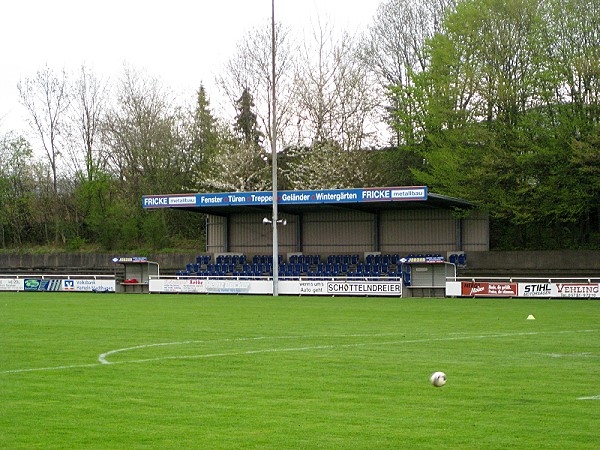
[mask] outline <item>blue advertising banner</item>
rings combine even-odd
[[[61,280],[57,279],[24,279],[24,291],[59,291],[61,287]]]
[[[356,189],[315,190],[299,191],[279,191],[278,196],[278,204],[284,205],[305,204],[329,204],[404,201],[427,201],[427,186],[422,186],[412,187],[364,188]],[[162,195],[150,195],[142,197],[142,208],[200,207],[229,206],[249,206],[271,204],[273,198],[270,192],[248,192],[246,193],[210,193]]]

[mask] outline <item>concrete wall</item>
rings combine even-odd
[[[487,252],[467,252],[467,268],[459,271],[459,276],[474,276],[478,275],[495,276],[517,276],[521,275],[528,276],[532,275],[549,276],[600,276],[600,251],[509,251],[505,252],[489,251]]]
[[[156,254],[152,255],[116,254],[104,254],[55,253],[51,254],[0,254],[0,274],[7,273],[39,273],[44,272],[65,274],[69,273],[84,274],[97,274],[104,273],[108,274],[122,270],[122,265],[113,263],[112,258],[116,256],[148,256],[148,260],[158,262],[161,269],[169,273],[185,268],[186,264],[196,260],[196,254]]]
[[[555,276],[559,275],[572,276],[600,276],[600,251],[539,251],[521,252],[472,251],[467,253],[467,267],[459,271],[459,276]],[[121,264],[112,264],[113,256],[147,256],[150,261],[158,262],[162,274],[173,274],[178,270],[184,269],[187,263],[195,262],[197,255],[206,253],[200,250],[197,254],[154,254],[146,255],[124,254],[86,254],[68,253],[46,254],[0,254],[0,274],[15,273],[90,273],[111,273],[122,270]]]

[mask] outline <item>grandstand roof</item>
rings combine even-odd
[[[371,188],[292,191],[278,191],[278,209],[279,213],[297,214],[308,211],[343,209],[359,210],[372,213],[392,209],[452,209],[456,208],[465,209],[475,208],[474,204],[465,200],[428,192],[427,186],[416,186],[412,187],[395,187]],[[143,209],[174,208],[220,216],[243,213],[272,211],[272,192],[259,192],[209,193],[181,194],[147,195],[142,197]]]

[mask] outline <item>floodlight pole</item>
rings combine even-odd
[[[275,62],[276,50],[275,46],[276,42],[275,33],[275,0],[272,0],[271,33],[272,31],[272,50],[271,54],[272,64],[272,114],[271,137],[272,169],[272,205],[273,247],[273,261],[272,296],[279,296],[278,277],[279,279],[278,242],[278,234],[277,230],[278,216],[278,202],[277,179],[277,153],[276,140],[277,136],[276,129],[276,88],[275,83],[276,71]]]

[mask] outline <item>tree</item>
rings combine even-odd
[[[106,115],[103,128],[103,138],[110,151],[107,157],[113,170],[128,189],[132,199],[138,200],[140,195],[163,192],[182,192],[181,174],[185,169],[182,164],[182,152],[186,151],[180,144],[176,127],[177,117],[166,92],[156,79],[144,78],[137,72],[126,67],[118,89],[116,104]]]
[[[326,142],[307,147],[288,148],[285,153],[285,164],[282,164],[282,170],[287,186],[291,189],[328,189],[351,188],[374,186],[378,186],[381,180],[380,173],[371,161],[372,153],[366,150],[356,150],[348,152],[332,143]]]
[[[168,94],[156,80],[143,77],[134,71],[126,67],[117,92],[117,99],[114,107],[106,114],[103,127],[103,143],[110,152],[107,156],[109,173],[115,174],[116,189],[111,185],[107,190],[102,186],[98,187],[111,194],[111,211],[122,220],[117,224],[120,229],[120,236],[130,242],[139,242],[144,238],[147,245],[155,247],[165,243],[165,237],[169,236],[167,218],[169,212],[160,212],[156,217],[148,218],[143,211],[131,205],[139,204],[142,195],[170,192],[174,193],[187,192],[190,187],[190,177],[186,156],[187,148],[178,127],[179,115],[171,103]],[[149,220],[157,226],[148,228]]]
[[[191,141],[191,148],[203,154],[214,152],[219,143],[219,135],[217,127],[217,121],[211,111],[209,98],[203,85],[201,85],[197,92],[197,98],[195,107],[192,113],[192,126],[190,131]]]
[[[285,147],[294,137],[290,132],[290,127],[294,119],[294,105],[291,99],[294,73],[293,69],[296,47],[288,29],[279,24],[275,26],[276,72],[274,81],[272,74],[272,30],[270,22],[268,25],[250,30],[237,46],[237,51],[226,64],[225,73],[218,77],[218,82],[237,112],[240,101],[239,90],[247,91],[254,103],[253,110],[256,115],[256,122],[259,128],[264,130],[265,148],[271,148],[272,124],[272,87],[275,82],[277,101],[277,114],[276,121],[278,145]]]
[[[43,69],[39,70],[33,78],[26,78],[17,84],[21,101],[29,113],[30,124],[40,140],[48,159],[51,168],[54,192],[57,193],[57,180],[58,162],[60,154],[61,139],[66,131],[66,113],[68,109],[70,100],[68,95],[67,78],[64,71],[58,75],[47,66]]]
[[[92,73],[89,68],[82,66],[79,72],[79,77],[75,79],[72,89],[71,116],[74,138],[71,153],[71,161],[75,166],[75,170],[82,174],[83,178],[89,181],[93,179],[97,170],[103,168],[105,162],[101,157],[99,146],[102,121],[107,97],[107,89],[106,84]],[[82,163],[83,167],[78,166]]]
[[[387,0],[379,5],[373,23],[369,28],[362,44],[362,56],[371,67],[385,86],[396,85],[407,85],[411,83],[410,73],[424,71],[427,67],[427,61],[422,52],[426,40],[432,37],[435,33],[439,32],[444,14],[455,6],[455,0]]]
[[[375,144],[375,135],[373,124],[377,121],[376,114],[379,99],[366,69],[357,56],[357,45],[348,33],[337,37],[333,29],[319,24],[313,31],[313,40],[305,46],[297,65],[295,80],[295,96],[297,108],[298,146],[331,143],[347,151],[358,149],[370,144]]]
[[[242,143],[247,146],[260,146],[262,142],[264,135],[259,129],[257,122],[257,115],[254,111],[255,104],[252,96],[247,88],[244,88],[241,96],[236,103],[237,116],[236,114],[235,131],[237,132]]]
[[[218,151],[212,155],[208,162],[208,168],[201,183],[208,190],[230,192],[259,191],[269,190],[272,184],[271,179],[271,167],[269,163],[269,158],[261,148],[251,143],[240,142],[237,138],[232,137],[223,141]]]
[[[65,240],[64,224],[65,206],[61,201],[59,194],[59,181],[58,177],[59,159],[67,132],[66,118],[70,100],[68,95],[67,78],[64,71],[59,75],[55,74],[47,65],[44,69],[38,71],[34,78],[26,78],[18,84],[21,102],[29,112],[30,125],[36,134],[46,154],[51,174],[51,190],[48,194],[44,207],[49,208],[49,214],[53,219],[53,232],[55,244]],[[48,239],[50,231],[46,223],[45,235]]]
[[[0,247],[5,248],[11,244],[21,246],[26,242],[29,223],[30,206],[28,202],[32,194],[31,190],[36,181],[32,179],[30,168],[33,157],[33,152],[29,143],[21,136],[10,133],[3,136],[0,140]]]
[[[500,223],[507,232],[503,237],[507,245],[551,248],[562,245],[577,246],[589,241],[590,231],[583,231],[579,224],[597,221],[598,191],[580,188],[595,185],[588,176],[596,171],[588,149],[594,147],[594,107],[585,101],[577,108],[565,93],[573,93],[563,67],[591,67],[587,62],[582,64],[580,57],[564,59],[566,52],[560,52],[560,59],[552,49],[560,48],[561,40],[555,33],[557,23],[581,23],[576,20],[547,20],[552,16],[539,0],[466,0],[457,5],[456,11],[444,19],[441,32],[426,42],[424,54],[428,62],[426,70],[411,75],[410,85],[395,86],[393,92],[410,107],[397,112],[396,126],[412,149],[418,149],[425,164],[412,170],[417,179],[444,194],[460,196],[477,201],[490,212],[495,224]],[[585,96],[588,100],[594,98],[593,87]]]
[[[196,94],[196,100],[194,105],[181,119],[180,132],[182,163],[188,170],[183,174],[184,180],[182,184],[185,190],[196,190],[202,185],[201,181],[207,168],[208,161],[218,151],[223,133],[222,126],[212,113],[208,96],[202,84]]]
[[[410,109],[416,105],[411,95],[413,91],[413,76],[427,69],[429,61],[424,51],[426,41],[440,31],[444,15],[453,9],[456,2],[452,0],[387,0],[379,5],[376,15],[361,43],[361,58],[376,76],[382,90],[387,96],[387,101],[380,104],[384,109],[382,116],[390,118],[392,114],[392,126],[395,136],[395,144],[411,143],[414,139],[412,131],[416,124],[410,122],[410,117],[417,112]]]

